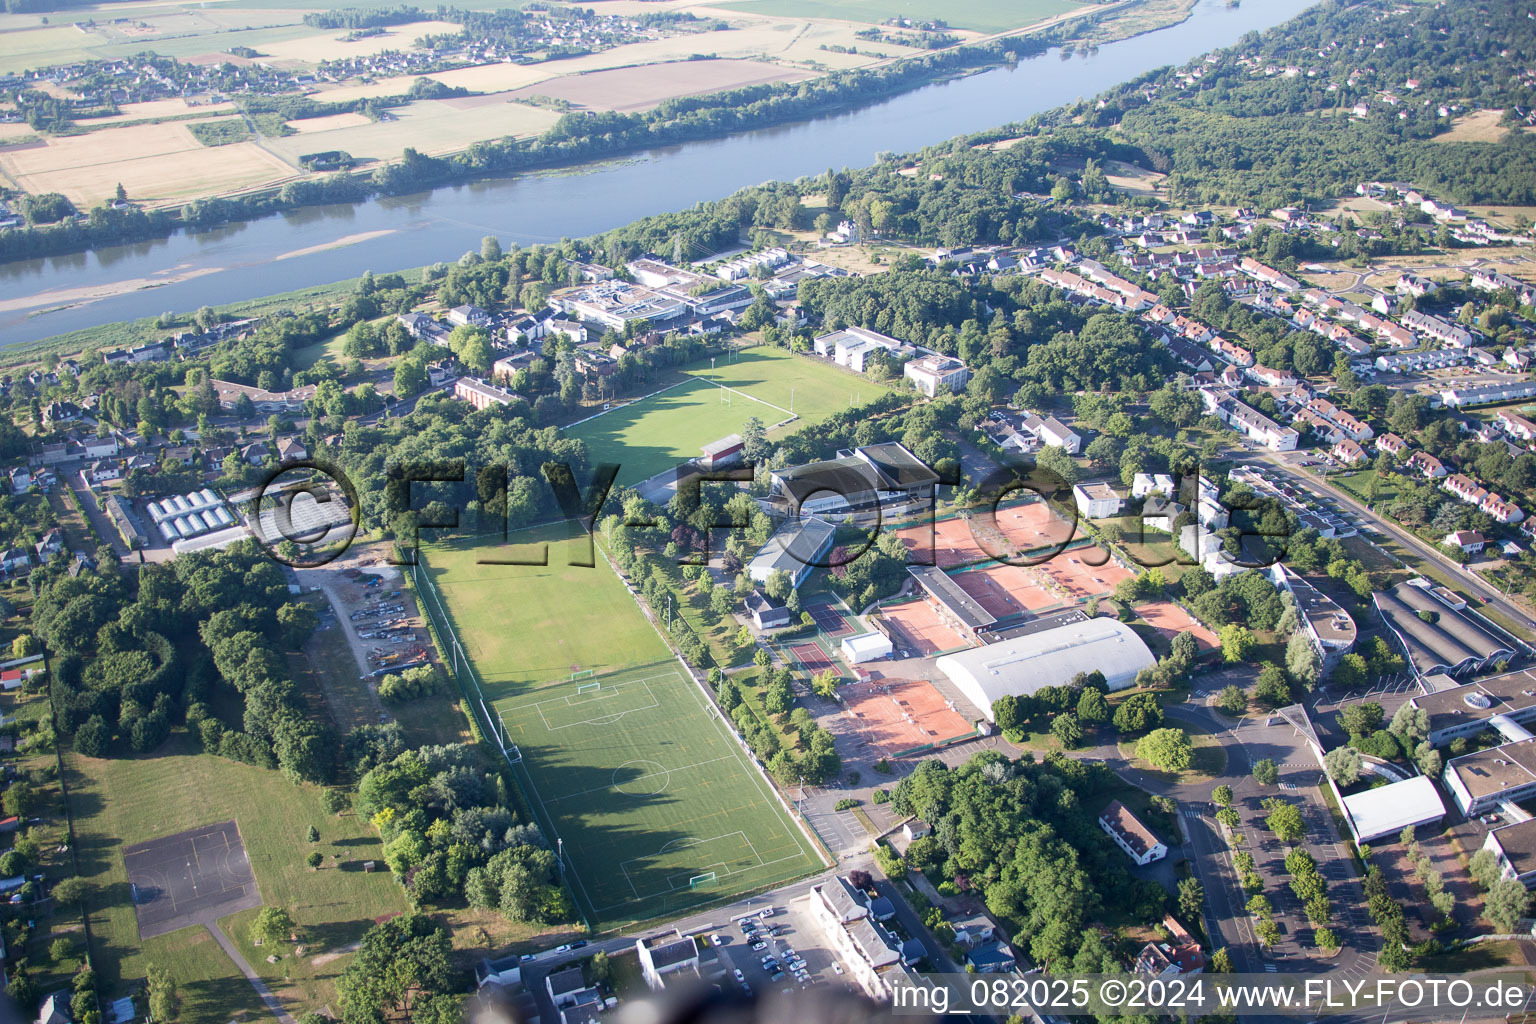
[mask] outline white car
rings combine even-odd
[[[739,969],[735,969],[733,972],[735,979],[740,983],[745,983],[745,978],[743,972]]]

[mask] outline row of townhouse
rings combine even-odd
[[[1507,289],[1515,294],[1518,302],[1522,305],[1536,305],[1536,287],[1499,272],[1486,269],[1475,269],[1470,275],[1468,284],[1471,288],[1487,292],[1495,292]]]
[[[1137,289],[1139,295],[1134,299],[1109,287],[1095,283],[1070,271],[1047,269],[1040,274],[1041,280],[1059,289],[1070,292],[1086,299],[1118,309],[1135,311],[1147,308],[1157,301],[1157,297],[1151,293]]]
[[[1297,446],[1299,435],[1296,429],[1282,425],[1247,405],[1230,393],[1211,389],[1202,390],[1202,398],[1207,412],[1250,439],[1272,450],[1279,451],[1294,450]]]
[[[1127,308],[1139,310],[1157,304],[1159,300],[1157,295],[1132,282],[1113,274],[1096,261],[1084,258],[1079,264],[1083,274],[1097,283],[1123,296],[1128,304]]]
[[[1468,504],[1474,505],[1497,521],[1506,525],[1520,522],[1525,515],[1517,506],[1482,487],[1464,474],[1456,473],[1446,477],[1441,485],[1442,489]]]
[[[1239,270],[1246,275],[1263,284],[1285,293],[1301,292],[1302,288],[1301,284],[1293,278],[1250,257],[1243,257],[1238,264]]]
[[[1410,310],[1402,315],[1401,319],[1404,326],[1416,333],[1434,338],[1451,347],[1461,349],[1470,349],[1475,341],[1474,334],[1465,328],[1448,322],[1438,317],[1415,310]]]

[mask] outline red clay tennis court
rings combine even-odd
[[[855,628],[830,602],[820,601],[803,606],[805,611],[810,614],[818,627],[830,636],[839,637],[852,634]]]
[[[829,668],[837,669],[836,665],[827,655],[820,646],[814,643],[805,643],[790,647],[790,651],[806,670],[812,673],[818,673]]]
[[[1000,619],[1025,614],[1033,614],[1048,608],[1059,607],[1069,602],[1069,598],[1048,588],[1032,568],[1007,564],[996,563],[954,574],[950,578],[992,615]]]
[[[1136,613],[1170,642],[1180,632],[1189,631],[1195,636],[1202,651],[1215,650],[1220,644],[1216,634],[1200,623],[1180,606],[1170,601],[1159,601],[1137,606]]]
[[[1064,544],[1072,540],[1076,534],[1074,525],[1060,516],[1042,500],[1029,503],[1000,508],[995,513],[995,526],[1006,544],[1019,552],[1035,551]]]
[[[1084,545],[1060,553],[1035,568],[1047,579],[1066,590],[1075,598],[1083,599],[1108,596],[1121,580],[1133,577],[1132,573],[1116,564],[1104,549],[1096,545]]]
[[[879,613],[895,646],[902,649],[912,650],[923,656],[968,646],[968,641],[940,618],[936,609],[925,600],[917,600],[882,608]]]
[[[933,564],[941,568],[950,568],[989,559],[993,556],[978,545],[970,527],[970,521],[962,517],[954,517],[929,524],[925,523],[896,530],[895,534],[908,549],[910,563],[915,564]]]
[[[961,711],[951,706],[931,682],[924,681],[881,679],[842,687],[839,693],[847,708],[845,714],[856,732],[872,746],[878,747],[890,754],[974,735],[974,725]]]

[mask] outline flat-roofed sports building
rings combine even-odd
[[[1529,819],[1490,830],[1482,847],[1492,852],[1499,866],[1501,877],[1508,879],[1516,879],[1529,886],[1536,877],[1536,819]]]
[[[1443,819],[1447,811],[1431,779],[1422,775],[1343,797],[1342,806],[1358,843],[1367,843],[1384,836],[1396,836],[1406,827],[1432,824]]]
[[[1484,671],[1498,661],[1513,658],[1515,651],[1510,641],[1495,633],[1494,628],[1468,609],[1465,603],[1448,592],[1442,595],[1425,579],[1413,579],[1374,595],[1374,603],[1393,635],[1404,650],[1416,675],[1421,677],[1438,672],[1454,676]]]
[[[1435,746],[1443,746],[1458,738],[1472,735],[1499,725],[1500,719],[1516,723],[1526,723],[1536,718],[1536,670],[1524,669],[1412,697],[1409,703],[1425,711],[1429,720],[1428,741]]]
[[[939,657],[934,664],[989,721],[993,720],[993,703],[1003,696],[1031,694],[1045,686],[1067,684],[1079,673],[1102,672],[1110,691],[1131,687],[1139,670],[1155,666],[1156,660],[1143,640],[1127,624],[1103,617],[1066,623],[1051,629],[1017,636],[1001,642]]]
[[[1479,815],[1506,801],[1518,801],[1536,794],[1536,739],[1509,743],[1452,759],[1445,766],[1443,777],[1446,785],[1463,814],[1469,817]]]
[[[974,638],[997,623],[997,619],[948,575],[936,566],[908,566],[908,571],[926,595],[930,603],[946,623],[956,628],[962,635]]]
[[[770,500],[784,507],[789,515],[823,515],[838,516],[877,508],[894,509],[920,503],[923,508],[931,508],[935,487],[939,481],[938,474],[899,443],[889,442],[859,448],[840,454],[838,458],[774,471],[771,475]]]
[[[773,572],[781,570],[787,573],[794,587],[798,588],[813,567],[824,563],[824,557],[831,547],[837,529],[831,524],[815,517],[787,523],[774,534],[748,565],[748,574],[756,583],[765,584]]]

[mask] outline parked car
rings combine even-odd
[[[761,940],[757,940],[752,943],[750,948],[755,951],[760,951],[766,948],[767,944]]]
[[[740,983],[745,983],[745,978],[743,972],[739,969],[735,969],[733,972],[735,979]]]
[[[525,963],[533,961],[537,959],[536,954],[521,954],[519,963]]]

